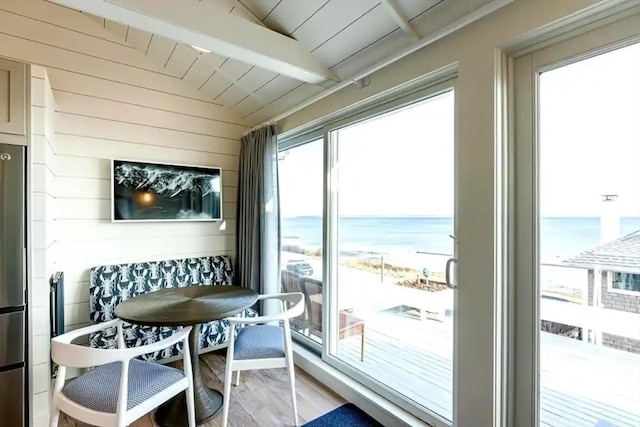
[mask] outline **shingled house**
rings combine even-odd
[[[588,305],[640,314],[640,230],[595,247],[565,261],[564,264],[575,267],[588,269]],[[630,338],[602,332],[602,345],[636,353],[640,353],[640,341]]]

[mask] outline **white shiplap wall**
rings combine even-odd
[[[180,79],[156,68],[133,48],[114,41],[111,35],[81,13],[38,0],[7,0],[0,3],[0,56],[32,64],[32,111],[33,241],[32,267],[34,280],[31,305],[34,309],[33,330],[33,425],[42,425],[47,415],[50,388],[48,359],[49,350],[48,279],[57,270],[65,273],[65,322],[68,330],[88,324],[88,272],[91,267],[104,264],[235,253],[235,217],[239,140],[248,127],[229,110],[211,102]],[[224,222],[117,224],[110,223],[110,158],[120,158],[221,167],[223,171]]]
[[[54,271],[54,239],[53,232],[55,199],[52,193],[55,185],[55,177],[51,169],[54,162],[55,130],[54,125],[55,103],[46,70],[42,67],[31,66],[30,89],[31,99],[30,106],[31,126],[29,150],[29,156],[31,160],[31,241],[31,274],[29,307],[31,314],[32,324],[29,345],[31,349],[31,368],[30,375],[31,393],[33,397],[33,425],[46,425],[49,405],[50,373],[49,280]]]

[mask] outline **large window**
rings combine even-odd
[[[329,354],[364,378],[446,419],[452,420],[453,352],[453,290],[445,284],[445,265],[453,255],[454,211],[454,92],[449,91],[423,101],[330,131],[335,146],[336,188],[335,254],[337,259],[336,281],[331,284],[336,298],[333,314],[335,319],[332,331],[334,345],[329,347]]]
[[[452,81],[377,105],[368,110],[325,126],[325,138],[282,143],[279,160],[282,237],[282,286],[285,291],[299,290],[305,294],[307,305],[305,315],[291,322],[298,339],[320,347],[324,360],[423,419],[446,426],[453,418],[454,322],[454,289],[447,284],[447,268],[455,256],[454,131],[454,101]]]
[[[281,284],[284,292],[306,292],[312,288],[321,298],[322,294],[323,246],[323,139],[315,139],[292,148],[284,149],[279,152],[279,174],[282,247],[281,254]],[[293,329],[317,342],[322,341],[321,313],[310,310],[308,298],[303,316],[293,319],[291,325]]]
[[[516,425],[567,427],[611,425],[628,427],[640,425],[640,317],[635,296],[626,294],[640,288],[637,275],[610,271],[617,265],[631,266],[640,260],[628,238],[640,230],[640,181],[638,173],[640,154],[640,44],[622,44],[615,40],[616,31],[626,28],[617,24],[584,38],[575,38],[516,60],[516,166],[516,255],[514,259],[516,275],[516,347],[518,352],[516,381],[520,395],[516,405]],[[606,47],[589,45],[589,41],[610,39],[612,44]],[[637,34],[637,25],[628,27]]]

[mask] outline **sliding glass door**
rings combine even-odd
[[[323,158],[324,146],[322,138],[312,138],[292,147],[280,150],[278,158],[280,193],[281,231],[282,238],[281,255],[281,287],[283,292],[304,292],[314,283],[323,284],[323,175]],[[317,318],[321,314],[315,311],[312,317],[308,302],[304,315],[291,321],[292,328],[313,344],[320,344],[322,340],[322,330]],[[318,293],[322,294],[320,286]]]
[[[640,168],[640,35],[636,17],[516,59],[515,63],[516,135],[515,159],[516,183],[515,283],[516,301],[516,426],[586,427],[603,426],[631,427],[640,425]]]
[[[326,313],[325,359],[378,392],[426,419],[451,420],[453,407],[454,256],[455,206],[454,177],[454,92],[450,83],[409,102],[400,103],[341,122],[327,129],[328,189],[329,214],[325,238],[329,249],[327,263],[330,278],[328,295],[310,294],[311,311],[317,310]],[[311,278],[305,286],[316,282]]]

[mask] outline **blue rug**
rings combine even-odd
[[[384,427],[380,423],[351,403],[348,403],[338,408],[337,408],[330,412],[303,425],[303,427]]]

